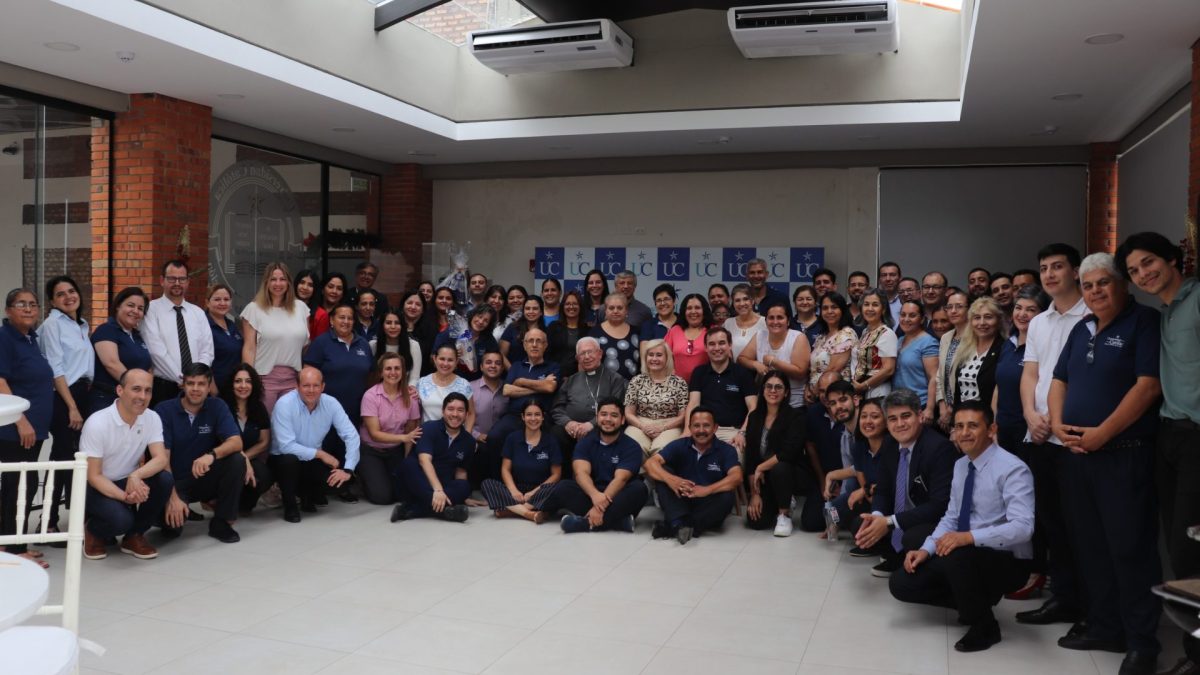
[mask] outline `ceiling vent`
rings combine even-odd
[[[897,0],[811,0],[768,5],[735,7],[728,10],[728,23],[733,40],[746,58],[757,58],[858,53],[881,53],[898,51]]]
[[[469,43],[472,54],[484,65],[506,75],[511,74],[622,67],[631,66],[633,59],[633,39],[613,22],[606,19],[597,19],[508,29],[476,31],[470,34]]]

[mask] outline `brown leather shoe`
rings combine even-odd
[[[157,549],[150,545],[143,534],[128,534],[122,539],[120,550],[139,559],[151,559],[156,558],[158,554]]]
[[[85,528],[84,557],[90,560],[100,560],[107,557],[107,547],[104,539],[93,534]]]

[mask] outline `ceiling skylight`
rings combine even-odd
[[[453,0],[410,18],[408,22],[458,46],[465,43],[470,32],[477,30],[504,28],[525,24],[542,23],[536,16],[516,0]]]

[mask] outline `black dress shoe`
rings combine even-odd
[[[328,500],[325,494],[322,492],[313,497],[311,501],[312,505],[324,507],[328,505]]]
[[[1059,639],[1056,643],[1063,648],[1084,651],[1107,651],[1117,653],[1124,653],[1128,650],[1123,639],[1107,639],[1094,637],[1086,634],[1076,635],[1067,635]]]
[[[1016,613],[1015,618],[1018,623],[1037,625],[1046,625],[1056,623],[1074,623],[1079,617],[1079,612],[1073,607],[1067,605],[1057,598],[1052,598],[1037,609]]]
[[[228,522],[222,519],[214,517],[210,522],[208,535],[223,543],[237,543],[240,539],[240,535],[232,528]]]
[[[315,504],[315,500],[307,499],[300,499],[300,510],[306,513],[316,513],[317,509]]]
[[[359,498],[349,491],[345,491],[347,492],[338,493],[337,498],[344,503],[351,504],[355,504],[359,502]]]
[[[188,521],[195,522],[205,521],[205,516],[198,512],[189,508],[187,518]]]
[[[1176,664],[1167,670],[1159,672],[1159,675],[1200,675],[1200,664],[1191,659],[1185,657],[1179,659]]]
[[[1066,635],[1069,637],[1074,637],[1086,635],[1089,626],[1087,620],[1082,620],[1073,624]]]
[[[301,522],[301,515],[299,510],[295,504],[284,506],[284,521],[291,523],[297,523]]]
[[[651,534],[653,539],[669,539],[674,538],[674,532],[665,521],[660,520],[654,523]]]
[[[434,515],[440,519],[452,522],[464,522],[468,519],[469,513],[468,507],[464,505],[452,505],[444,508],[442,512]]]
[[[998,622],[994,620],[987,623],[977,624],[970,627],[967,632],[954,646],[958,652],[973,652],[986,650],[1001,641],[1001,634]]]
[[[163,525],[160,530],[160,533],[165,540],[174,540],[181,536],[182,532],[182,527],[176,528]]]
[[[394,506],[391,515],[390,522],[394,523],[400,521],[410,519],[412,516],[411,509],[406,503],[399,503]]]
[[[1134,650],[1127,653],[1120,666],[1119,671],[1119,675],[1154,675],[1157,661],[1157,653]]]

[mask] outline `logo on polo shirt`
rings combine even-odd
[[[706,469],[709,471],[720,472],[720,466],[716,462],[712,462],[707,465]]]
[[[356,350],[356,354],[359,356],[366,356],[366,353],[360,348]]]
[[[619,456],[615,455],[614,454],[611,458],[611,463],[615,465],[620,463],[619,462]]]
[[[460,451],[456,453],[456,459],[461,460],[464,458],[464,452]]]
[[[549,460],[549,455],[545,452],[541,452],[536,455],[535,459],[540,460]]]
[[[727,384],[725,388],[729,392],[736,393],[740,391],[739,385],[734,384]]]
[[[1122,337],[1118,335],[1113,335],[1115,336],[1110,336],[1105,339],[1104,345],[1108,347],[1113,347],[1119,349],[1123,348],[1125,346],[1125,342]]]
[[[203,435],[212,433],[212,428],[207,424],[202,424],[197,428],[197,433]]]

